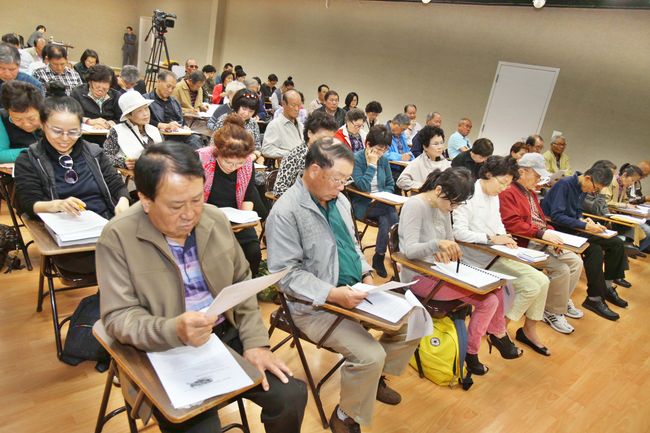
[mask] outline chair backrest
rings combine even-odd
[[[274,169],[274,170],[267,172],[266,177],[265,184],[267,193],[268,191],[272,192],[278,175],[279,170],[278,169]]]

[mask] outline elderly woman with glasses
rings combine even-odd
[[[65,95],[65,87],[56,81],[50,84],[51,97],[46,99],[40,111],[40,120],[43,127],[43,137],[18,156],[15,167],[16,191],[21,210],[32,216],[44,212],[63,212],[73,215],[79,215],[81,210],[88,209],[108,219],[129,207],[128,193],[125,185],[100,147],[81,138],[81,125],[83,110],[77,101]]]
[[[362,128],[366,119],[365,113],[359,109],[353,108],[346,112],[345,117],[345,124],[339,128],[334,137],[335,138],[349,146],[353,152],[356,152],[364,149],[364,145],[366,133],[362,131]]]
[[[12,163],[25,148],[39,140],[41,133],[41,123],[39,113],[43,100],[41,93],[38,89],[29,83],[13,80],[4,84],[0,92],[0,98],[3,107],[0,111],[1,120],[0,125],[0,163]]]
[[[468,169],[460,167],[443,170],[437,169],[430,173],[421,187],[419,194],[409,198],[402,208],[399,223],[399,249],[410,259],[418,259],[430,262],[447,262],[461,260],[462,252],[459,246],[454,240],[451,221],[451,212],[462,203],[471,198],[475,190],[472,174]],[[444,282],[431,299],[438,301],[448,301],[457,300],[473,305],[474,309],[469,322],[466,363],[469,371],[477,375],[484,375],[489,369],[480,362],[478,356],[482,336],[487,332],[501,339],[507,338],[502,294],[500,289],[484,294],[474,294],[458,286]],[[404,267],[400,270],[400,280],[404,282],[418,281],[411,287],[414,293],[423,298],[427,297],[441,280],[421,275]],[[511,343],[511,351],[507,353],[509,357],[516,357],[521,353]]]
[[[243,119],[235,113],[230,113],[225,119],[222,126],[213,135],[213,146],[205,147],[197,150],[205,172],[204,199],[207,203],[220,207],[227,207],[248,211],[255,210],[262,219],[266,218],[267,210],[263,204],[254,183],[254,169],[253,162],[255,147],[255,142],[251,133],[245,128]],[[248,228],[236,233],[235,235],[250,265],[253,277],[258,274],[261,257],[261,251],[257,234],[254,228]]]

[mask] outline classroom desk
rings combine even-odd
[[[57,356],[60,360],[62,353],[61,327],[69,320],[69,317],[60,321],[59,319],[56,301],[56,292],[95,286],[96,281],[82,285],[66,287],[55,289],[54,282],[54,278],[60,277],[54,266],[53,258],[59,256],[69,254],[95,251],[96,244],[77,245],[62,247],[58,246],[56,242],[47,230],[42,222],[27,217],[23,220],[35,243],[41,253],[41,263],[39,279],[39,286],[37,308],[37,312],[42,312],[42,304],[45,296],[49,295],[52,312],[52,316],[56,347],[57,352]],[[46,294],[43,289],[45,279],[47,279],[48,289]]]
[[[235,224],[236,223],[231,223],[232,232],[237,233],[244,230],[248,228],[252,228],[257,226],[259,222],[259,221],[260,220],[252,222]]]
[[[236,399],[242,416],[242,423],[239,427],[247,431],[248,427],[242,402],[237,397],[246,391],[260,384],[262,380],[262,375],[253,365],[246,361],[230,347],[226,346],[236,360],[253,382],[253,384],[241,389],[205,400],[201,404],[188,408],[176,409],[172,404],[145,352],[139,350],[131,346],[122,344],[108,335],[100,319],[93,327],[93,334],[110,355],[112,360],[101,403],[95,432],[99,432],[106,421],[123,410],[114,411],[107,415],[106,410],[113,382],[113,376],[119,376],[129,418],[129,424],[135,425],[134,420],[142,410],[155,407],[170,421],[174,423],[181,423],[214,407],[222,407]],[[221,428],[225,431],[229,426]]]
[[[543,244],[549,247],[556,248],[560,248],[578,254],[582,254],[588,247],[590,243],[586,242],[580,247],[575,247],[565,244],[556,244],[542,239],[520,235],[512,235],[516,238],[526,239],[530,241],[533,241],[539,244]]]
[[[478,294],[485,294],[495,290],[505,284],[507,280],[501,280],[479,288],[465,283],[464,282],[442,273],[436,271],[432,268],[432,264],[423,260],[417,259],[408,259],[404,253],[398,252],[391,253],[391,259],[405,267],[413,271],[423,275],[444,281],[457,286],[470,292]]]
[[[624,207],[609,206],[610,211],[613,213],[621,213],[640,218],[650,218],[650,214],[645,215],[645,216],[638,213],[635,213],[629,209]]]
[[[25,226],[20,222],[18,217],[15,212],[13,205],[13,198],[15,191],[15,185],[13,179],[14,163],[6,163],[4,164],[0,164],[0,194],[5,201],[6,201],[8,210],[17,239],[18,247],[22,253],[27,267],[30,272],[33,268],[28,252],[28,247],[33,241],[26,244],[22,235],[20,228]]]
[[[396,207],[402,207],[403,203],[396,202],[382,198],[373,196],[372,194],[362,191],[350,185],[344,187],[348,192],[367,198],[371,200],[391,206]]]
[[[536,268],[543,268],[548,262],[548,260],[539,261],[535,262],[531,262],[520,258],[515,254],[511,254],[493,249],[489,245],[485,244],[472,243],[459,241],[456,241],[459,245],[478,250],[483,252],[489,254],[496,256],[490,263],[486,268],[487,270],[495,262],[498,257],[502,257],[525,264],[532,266]]]
[[[410,162],[411,161],[391,160],[393,161],[389,161],[389,164],[393,165],[395,168],[399,168],[402,169],[408,166]]]

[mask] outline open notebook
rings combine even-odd
[[[582,246],[586,241],[587,243],[587,238],[579,236],[569,234],[553,230],[547,230],[547,232],[554,234],[561,238],[564,244],[574,247],[578,248]]]
[[[516,279],[515,277],[508,275],[475,267],[461,262],[459,267],[459,271],[456,273],[457,262],[452,262],[446,263],[436,262],[430,267],[434,270],[443,274],[451,277],[464,283],[477,288],[482,288],[502,280],[512,280]]]

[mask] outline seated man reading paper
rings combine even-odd
[[[203,168],[196,153],[187,145],[171,142],[149,146],[135,163],[135,175],[140,202],[110,222],[105,228],[97,245],[97,273],[101,295],[101,317],[108,333],[119,341],[145,351],[162,351],[184,345],[199,346],[207,342],[213,332],[262,372],[268,371],[261,385],[246,392],[242,395],[262,407],[261,419],[268,433],[299,432],[307,398],[305,384],[292,378],[290,370],[270,352],[268,338],[255,297],[251,297],[217,318],[201,312],[224,287],[251,277],[248,263],[232,232],[229,222],[223,213],[203,200]],[[212,409],[180,424],[172,424],[154,410],[162,432],[221,432],[217,410]]]
[[[354,155],[348,146],[330,138],[321,138],[312,143],[307,151],[304,174],[274,205],[266,224],[270,272],[292,266],[292,271],[279,282],[282,290],[290,296],[289,306],[295,323],[312,341],[319,341],[338,316],[318,307],[329,301],[346,308],[354,308],[364,301],[368,293],[354,290],[348,287],[359,282],[373,284],[370,268],[355,239],[350,204],[341,192],[353,173]],[[401,375],[419,340],[405,341],[406,325],[394,333],[384,332],[378,342],[357,320],[343,320],[324,342],[325,346],[343,355],[347,359],[341,368],[340,401],[331,417],[330,427],[333,432],[360,432],[360,424],[371,424],[375,399],[388,404],[398,404],[401,399],[399,394],[387,386],[383,374]]]

